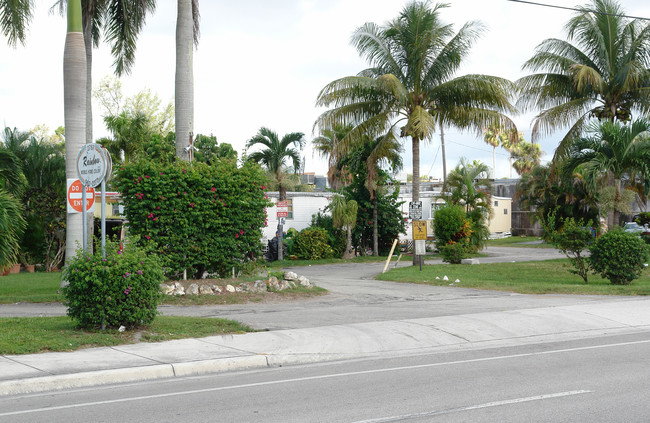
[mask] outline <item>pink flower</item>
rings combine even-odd
[[[163,172],[158,173],[160,174],[161,177],[163,174]]]
[[[145,174],[145,178],[150,178],[150,176],[146,175]]]
[[[212,187],[211,190],[213,192],[217,191],[216,190],[216,187]]]
[[[153,213],[150,213],[148,216],[148,218],[153,218],[154,217]]]
[[[158,217],[156,217],[152,220],[157,221],[158,219]]]
[[[191,203],[189,204],[191,208],[194,208],[195,204],[196,203]]]
[[[236,233],[235,238],[238,238],[239,236],[239,234],[237,234]]]
[[[240,234],[243,235],[244,231],[242,230],[240,230]]]
[[[145,238],[148,240],[152,238],[148,235],[145,235]]]

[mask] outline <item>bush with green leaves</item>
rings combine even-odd
[[[599,273],[604,278],[609,279],[612,284],[619,285],[626,285],[640,276],[646,262],[650,256],[650,248],[637,234],[625,232],[619,229],[608,231],[599,237],[598,237],[590,249],[590,254],[589,263],[593,270]]]
[[[134,245],[127,243],[121,252],[118,244],[108,242],[106,248],[106,258],[102,257],[100,249],[96,249],[95,254],[90,254],[80,249],[66,267],[62,277],[69,283],[63,290],[65,304],[68,308],[67,313],[82,328],[117,328],[121,326],[132,328],[152,323],[157,313],[157,306],[161,295],[160,287],[163,277],[161,264],[157,257]]]
[[[468,244],[464,242],[453,242],[439,247],[439,253],[442,258],[443,262],[454,264],[460,264],[467,254],[468,250]]]
[[[328,245],[332,248],[334,257],[340,257],[346,249],[346,233],[340,228],[335,227],[333,223],[333,219],[331,215],[327,215],[319,212],[316,214],[312,215],[312,218],[310,228],[320,228],[326,230],[328,239]]]
[[[316,228],[306,228],[299,232],[294,238],[292,250],[292,253],[302,260],[314,260],[331,258],[334,256],[334,252],[328,243],[328,235],[326,229]]]
[[[470,222],[466,216],[464,209],[460,206],[452,205],[445,205],[435,211],[433,224],[436,241],[436,246],[439,250],[444,245],[461,242],[467,246],[472,232],[470,228]]]
[[[552,244],[567,256],[574,269],[569,272],[579,275],[584,280],[585,284],[588,283],[588,279],[589,267],[587,258],[583,255],[583,251],[588,250],[594,241],[595,237],[595,232],[592,228],[592,221],[584,222],[582,219],[566,218],[563,222],[561,229],[553,231],[550,236]],[[555,217],[554,215],[547,218],[552,222],[554,222]]]
[[[189,277],[200,277],[205,272],[216,273],[222,276],[249,268],[252,261],[261,256],[262,228],[268,223],[265,208],[272,205],[265,194],[264,173],[258,165],[247,163],[238,169],[235,162],[228,160],[217,160],[210,165],[198,162],[162,162],[142,160],[118,167],[115,185],[122,197],[130,233],[139,236],[139,245],[160,257],[165,274],[172,278],[178,278],[186,269]]]

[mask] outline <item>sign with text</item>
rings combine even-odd
[[[276,205],[277,209],[277,217],[280,218],[284,218],[288,217],[288,202],[286,201],[278,201]]]
[[[92,143],[93,144],[86,144],[81,148],[77,157],[76,165],[77,175],[83,184],[93,188],[99,185],[104,179],[106,175],[108,165],[106,157],[101,145]]]
[[[409,218],[413,220],[420,220],[422,217],[422,203],[421,201],[418,201],[414,202],[409,202]]]
[[[419,221],[414,220],[412,223],[413,235],[413,239],[416,240],[426,240],[427,238],[427,222],[425,221],[417,220]]]
[[[78,179],[67,179],[67,213],[82,213],[82,182]],[[86,211],[90,212],[94,212],[95,196],[95,189],[86,185]]]

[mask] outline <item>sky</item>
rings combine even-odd
[[[348,41],[354,30],[368,21],[382,24],[396,17],[407,2],[403,0],[276,0],[200,1],[200,43],[194,52],[195,134],[215,134],[219,143],[230,143],[241,154],[247,141],[264,125],[281,135],[290,132],[303,132],[308,141],[319,135],[312,132],[314,121],[325,110],[314,107],[317,95],[326,84],[341,77],[354,75],[368,67]],[[35,0],[36,8],[25,45],[12,48],[0,39],[0,124],[25,131],[43,123],[52,131],[63,124],[63,51],[66,28],[65,18],[49,10],[55,0]],[[565,38],[564,25],[572,15],[572,11],[501,0],[446,0],[450,7],[442,10],[442,19],[458,29],[468,21],[480,20],[487,28],[456,76],[477,73],[497,76],[514,80],[525,75],[521,68],[539,43],[548,38]],[[131,96],[148,87],[166,103],[173,100],[174,90],[176,1],[159,1],[155,12],[147,20],[137,42],[136,61],[131,73],[121,79],[124,96]],[[461,157],[481,161],[492,167],[492,148],[474,133],[462,133],[453,127],[444,130],[448,170],[454,167]],[[439,133],[421,147],[420,174],[442,178],[442,166]],[[113,73],[109,46],[103,43],[93,52],[93,86]],[[306,162],[304,171],[326,174],[327,161],[314,154],[309,141],[303,153]],[[650,3],[644,0],[620,0],[628,15],[650,17]],[[511,177],[507,151],[496,149],[496,178]],[[558,132],[539,141],[544,152],[543,160],[550,160],[562,134]],[[528,142],[534,112],[512,117]],[[94,138],[109,136],[101,118],[101,108],[94,102]],[[404,140],[404,174],[412,172],[410,142]],[[585,1],[543,0],[547,4],[572,7]]]

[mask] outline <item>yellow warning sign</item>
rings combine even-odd
[[[413,240],[426,240],[427,238],[427,221],[418,221],[414,220],[413,222],[412,220],[413,228]]]

